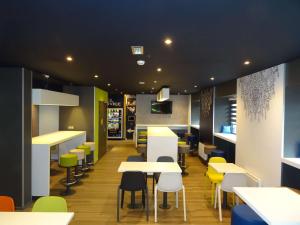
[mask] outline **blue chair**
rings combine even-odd
[[[232,225],[267,225],[267,223],[262,220],[249,206],[245,205],[237,205],[232,209],[231,224]]]
[[[222,150],[214,149],[216,150],[211,151],[210,156],[211,157],[221,157],[226,159],[226,155],[224,151]]]

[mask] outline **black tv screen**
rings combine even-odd
[[[164,102],[151,101],[151,113],[154,114],[171,114],[172,112],[172,101],[162,101]]]

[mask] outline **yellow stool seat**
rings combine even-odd
[[[223,174],[215,173],[206,173],[206,174],[212,183],[221,183],[223,180],[224,176]]]
[[[73,154],[64,154],[60,156],[60,166],[63,167],[73,167],[77,166],[77,163],[78,159],[77,155]]]
[[[86,156],[91,154],[91,147],[87,145],[80,145],[76,148],[79,149],[81,149],[85,151],[85,154]]]
[[[181,145],[186,145],[186,142],[184,141],[178,141],[178,145],[180,146]]]

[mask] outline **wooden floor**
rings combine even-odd
[[[76,225],[78,224],[83,225],[117,224],[116,219],[116,202],[117,188],[120,182],[121,174],[117,173],[117,169],[121,161],[125,161],[128,155],[137,154],[132,142],[124,141],[112,141],[110,145],[109,151],[96,165],[93,171],[89,173],[89,176],[82,180],[82,184],[74,186],[75,194],[65,197],[68,203],[69,211],[75,212],[75,216],[71,224]],[[168,210],[159,209],[158,214],[158,224],[192,224],[202,225],[222,224],[226,225],[230,224],[230,210],[223,210],[223,222],[219,222],[217,210],[213,209],[210,203],[210,184],[208,180],[204,175],[206,168],[200,161],[198,157],[187,156],[187,162],[189,175],[184,177],[184,184],[186,188],[187,204],[187,217],[188,221],[184,223],[183,219],[182,196],[180,193],[179,209],[174,208],[174,195],[169,193],[169,202],[173,207]],[[127,209],[127,207],[121,210],[121,224],[154,224],[153,198],[152,191],[152,179],[148,179],[148,184],[150,192],[150,219],[147,223],[145,213],[142,209],[134,210]],[[63,188],[57,179],[53,179],[51,184],[52,188],[52,195],[58,195]],[[130,203],[130,193],[126,193],[125,198],[125,203]],[[65,174],[58,169],[56,177],[60,177]],[[137,201],[141,201],[141,194],[137,193]],[[160,193],[158,201],[162,202],[162,196]]]

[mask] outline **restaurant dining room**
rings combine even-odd
[[[244,1],[186,0],[124,0],[26,1],[0,1],[0,225],[101,225],[122,224],[261,225],[300,225],[300,28],[300,1],[294,0],[283,1],[261,0]]]

